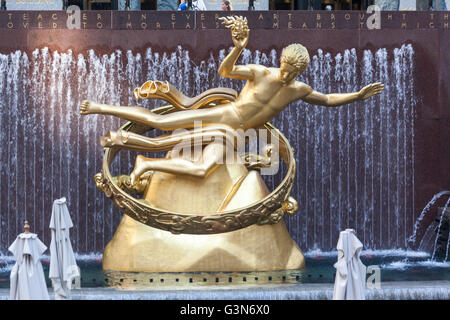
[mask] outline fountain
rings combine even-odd
[[[287,137],[296,153],[297,172],[291,195],[298,200],[299,208],[297,215],[284,218],[289,234],[298,246],[305,249],[306,269],[298,273],[223,273],[214,277],[200,273],[179,280],[198,289],[207,285],[209,289],[251,285],[290,283],[296,286],[284,286],[284,293],[226,291],[227,297],[312,298],[330,298],[330,292],[325,285],[334,281],[332,264],[336,261],[335,247],[339,230],[354,227],[366,250],[361,254],[364,264],[380,266],[383,289],[370,291],[370,298],[448,298],[448,245],[445,213],[449,204],[445,165],[437,166],[433,151],[440,145],[445,147],[445,111],[438,97],[446,97],[445,70],[437,68],[447,62],[445,55],[435,55],[441,48],[445,51],[445,41],[437,45],[428,34],[437,34],[445,38],[446,13],[415,13],[388,12],[381,15],[387,29],[396,31],[387,37],[375,31],[347,29],[358,26],[358,13],[348,13],[355,20],[347,21],[345,12],[340,16],[336,11],[336,25],[341,35],[330,44],[323,40],[333,25],[323,25],[312,32],[300,30],[302,15],[297,12],[280,12],[280,29],[286,29],[292,14],[295,29],[287,33],[286,42],[298,37],[310,47],[311,62],[307,70],[298,79],[323,92],[345,92],[354,90],[374,81],[384,81],[385,89],[381,95],[362,103],[357,102],[346,108],[332,110],[294,101],[272,123]],[[161,45],[152,39],[139,39],[134,42],[118,41],[114,49],[98,45],[92,38],[81,46],[51,41],[47,30],[32,30],[41,36],[38,41],[21,46],[4,44],[0,56],[0,108],[9,111],[0,113],[0,182],[3,187],[0,199],[0,288],[7,288],[11,261],[6,248],[20,231],[22,221],[28,219],[45,244],[51,240],[48,226],[52,200],[66,195],[74,223],[73,244],[83,271],[82,288],[110,286],[102,271],[102,252],[121,222],[120,212],[96,187],[91,178],[101,169],[103,153],[97,142],[107,130],[121,127],[125,123],[116,118],[99,115],[80,117],[78,107],[83,99],[118,105],[140,105],[151,109],[164,105],[159,101],[134,99],[133,90],[149,79],[164,79],[175,85],[185,96],[195,96],[210,88],[225,87],[240,91],[244,82],[217,76],[218,67],[229,52],[225,44],[212,41],[198,47],[190,47],[190,41],[180,40],[194,30],[176,30],[154,31],[173,35],[175,39]],[[177,273],[150,277],[136,275],[112,279],[119,285],[125,282],[131,286],[138,280],[147,285],[148,295],[129,291],[114,298],[163,299],[183,296],[211,298],[224,297],[208,290],[187,290],[177,296],[168,288],[176,283]],[[281,50],[272,40],[259,50],[256,44],[244,51],[238,62],[278,67]],[[129,174],[136,152],[121,151],[111,165],[111,175]],[[265,13],[265,24],[252,29],[263,35],[275,35],[277,30],[270,30],[272,13]],[[283,180],[281,175],[262,177],[271,191]],[[110,298],[86,290],[79,298]],[[203,30],[206,39],[215,39],[220,30]],[[315,14],[309,14],[308,27],[314,29]],[[349,42],[340,39],[349,39],[357,32],[359,41]],[[307,292],[309,282],[321,290]],[[110,30],[122,28],[115,18]],[[44,272],[48,267],[48,257],[43,258]],[[153,137],[162,133],[156,130],[148,135]],[[94,30],[86,30],[79,33],[90,35]],[[4,29],[8,36],[16,31]],[[58,30],[62,34],[75,34],[68,31]],[[136,31],[122,29],[128,35]],[[215,28],[214,21],[207,28]],[[445,164],[445,151],[441,158]]]

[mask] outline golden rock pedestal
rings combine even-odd
[[[225,233],[206,235],[175,234],[145,225],[124,214],[113,238],[105,248],[103,256],[103,269],[114,271],[159,272],[227,271],[259,271],[299,269],[304,267],[304,256],[290,236],[283,220],[276,224],[259,226],[254,225],[235,231]],[[145,196],[146,200],[156,207],[177,212],[209,215],[213,212],[219,212],[243,207],[261,199],[269,193],[258,171],[248,171],[243,164],[226,164],[220,166],[204,179],[158,172],[154,174]]]

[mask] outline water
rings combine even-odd
[[[0,55],[0,107],[3,111],[0,116],[0,252],[6,253],[7,248],[21,231],[26,218],[44,243],[50,244],[49,223],[52,203],[56,198],[66,197],[74,225],[71,235],[74,250],[79,253],[101,252],[111,238],[120,220],[120,214],[109,199],[96,189],[92,176],[100,171],[103,153],[98,138],[111,129],[117,129],[124,121],[109,116],[93,115],[83,117],[79,116],[79,105],[84,98],[110,104],[139,105],[151,108],[162,105],[161,101],[134,101],[133,89],[150,79],[168,80],[186,95],[193,96],[209,88],[221,86],[240,90],[245,82],[218,77],[217,68],[228,52],[222,50],[197,64],[191,58],[192,53],[181,46],[172,52],[154,52],[151,48],[139,53],[118,50],[101,56],[92,50],[76,56],[70,51],[60,52],[41,47],[30,54],[20,51]],[[287,136],[296,151],[297,173],[292,195],[300,204],[296,216],[285,218],[290,234],[301,248],[331,250],[335,247],[340,231],[349,228],[355,229],[365,248],[378,249],[408,248],[408,238],[415,232],[416,210],[414,203],[414,119],[416,103],[414,77],[414,49],[409,43],[393,50],[386,49],[357,51],[353,49],[334,54],[320,50],[311,53],[311,63],[308,70],[298,78],[321,92],[348,92],[358,90],[368,83],[380,81],[385,84],[385,92],[369,100],[338,108],[326,108],[299,102],[293,103],[272,122]],[[244,50],[239,63],[259,63],[277,67],[280,53],[275,50],[265,52]],[[135,152],[120,152],[112,167],[113,174],[131,173]],[[266,177],[269,188],[276,186],[282,177]]]
[[[285,284],[334,284],[336,271],[333,266],[337,259],[337,251],[324,252],[319,250],[305,252],[306,269],[302,270],[268,271],[252,272],[211,272],[167,273],[112,272],[104,272],[101,265],[102,259],[102,254],[76,255],[77,263],[81,270],[81,288],[98,288],[111,287],[133,289],[163,290],[174,287],[182,288],[193,287],[203,288],[212,286],[259,285],[265,286]],[[450,262],[440,262],[432,261],[429,253],[417,251],[399,250],[363,250],[361,254],[361,261],[367,266],[379,266],[381,282],[404,281],[450,281]],[[11,256],[0,256],[0,288],[9,288],[9,277],[11,269],[15,262]],[[49,256],[45,255],[41,259],[48,287],[52,287],[48,277],[49,261]]]

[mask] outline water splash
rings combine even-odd
[[[393,257],[420,258],[430,258],[430,254],[428,252],[413,250],[397,249],[381,250],[363,249],[361,252],[361,256],[382,257],[380,258]],[[308,250],[304,251],[304,256],[307,257],[321,256],[326,257],[337,257],[338,253],[337,250],[329,251],[323,251],[319,249],[315,249],[313,250]]]
[[[446,230],[442,228],[447,224],[446,217],[450,203],[450,197],[448,197],[443,208],[436,218],[434,218],[434,214],[430,210],[442,196],[450,194],[450,191],[441,191],[433,196],[433,197],[426,205],[417,219],[415,223],[413,234],[409,237],[408,242],[410,247],[415,247],[418,242],[417,249],[430,252],[432,261],[440,260],[444,261],[448,261],[448,252],[450,241],[450,234],[446,239],[443,234]],[[441,243],[446,241],[444,250]],[[444,254],[440,251],[445,251],[445,254]],[[432,219],[431,222],[428,220]]]
[[[414,225],[413,234],[409,237],[408,241],[411,243],[415,243],[416,241],[417,233],[422,222],[427,213],[430,209],[435,203],[436,201],[444,195],[446,195],[450,194],[450,191],[441,191],[433,196],[433,197],[427,204],[423,209],[421,213],[417,219]]]
[[[448,206],[450,203],[450,196],[449,198],[445,204],[445,205],[442,211],[441,216],[439,220],[439,223],[437,231],[437,235],[435,239],[434,247],[433,251],[432,260],[435,260],[436,255],[437,247],[438,242],[441,228],[444,220],[445,214],[447,211]],[[446,249],[447,247],[446,255],[444,261],[447,260],[448,254],[448,243],[450,241],[447,241],[447,244]]]

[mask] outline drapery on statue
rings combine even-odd
[[[142,107],[131,106],[113,106],[84,100],[81,106],[81,114],[97,114],[110,115],[163,130],[190,129],[194,128],[194,122],[201,122],[204,137],[220,133],[227,129],[240,129],[258,128],[275,117],[290,103],[300,99],[308,103],[330,107],[334,107],[366,99],[381,92],[384,87],[381,83],[368,84],[358,92],[347,93],[324,94],[314,90],[310,86],[294,79],[306,69],[310,60],[307,49],[299,44],[291,44],[284,49],[281,56],[280,68],[271,68],[256,64],[236,65],[236,61],[249,41],[249,31],[246,18],[234,16],[221,18],[226,27],[231,29],[234,47],[220,65],[218,72],[221,76],[248,81],[235,100],[232,92],[225,89],[210,90],[190,101],[169,84],[160,82],[150,82],[134,92],[137,97],[153,97],[165,99],[182,111],[161,115]],[[195,162],[181,158],[151,159],[138,154],[135,167],[130,176],[132,185],[136,185],[143,174],[149,171],[158,171],[176,174],[204,177],[215,168],[219,160],[223,159],[224,148],[222,143],[211,143],[205,147],[202,157]],[[166,136],[150,138],[127,132],[109,132],[101,141],[104,147],[116,146],[141,151],[168,150],[187,136]],[[210,106],[213,101],[225,102]],[[184,102],[191,103],[191,110]],[[203,105],[210,107],[200,109]]]

